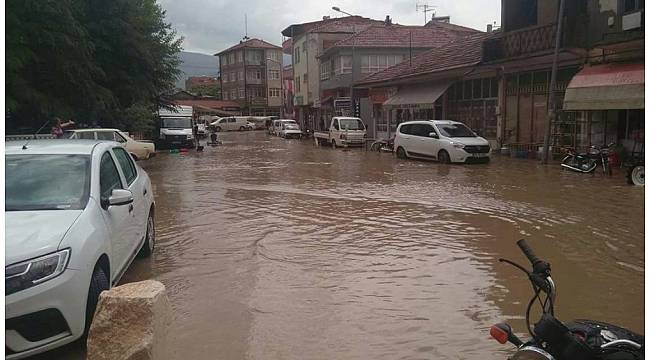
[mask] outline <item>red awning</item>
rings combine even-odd
[[[564,101],[564,110],[597,110],[620,109],[644,109],[644,63],[638,63],[634,64],[606,64],[586,67],[573,77],[566,90]]]

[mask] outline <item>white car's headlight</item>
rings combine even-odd
[[[65,249],[60,251],[20,263],[5,267],[5,295],[7,295],[29,288],[58,276],[64,271],[68,263],[70,256],[70,249]]]
[[[189,134],[187,136],[188,141],[189,140],[190,140],[194,138],[194,136]]]
[[[461,143],[455,142],[451,142],[451,144],[453,147],[461,149],[465,147],[465,145]]]

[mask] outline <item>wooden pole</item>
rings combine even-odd
[[[557,80],[557,72],[559,52],[561,44],[562,31],[564,8],[565,0],[559,0],[559,4],[556,39],[555,46],[552,69],[551,70],[551,78],[549,86],[548,114],[545,131],[543,150],[542,163],[547,165],[549,156],[549,148],[552,122],[555,122],[557,116],[554,90]]]

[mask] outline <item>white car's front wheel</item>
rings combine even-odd
[[[101,266],[97,264],[93,272],[90,284],[87,301],[85,323],[83,338],[87,337],[95,312],[99,299],[100,293],[105,290],[108,290],[110,287],[108,278]]]
[[[153,252],[155,245],[155,225],[154,216],[151,210],[147,220],[147,226],[146,231],[145,240],[139,252],[138,257],[149,257]]]

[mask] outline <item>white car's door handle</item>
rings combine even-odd
[[[145,187],[143,191],[143,196],[146,196],[147,194],[147,190]]]

